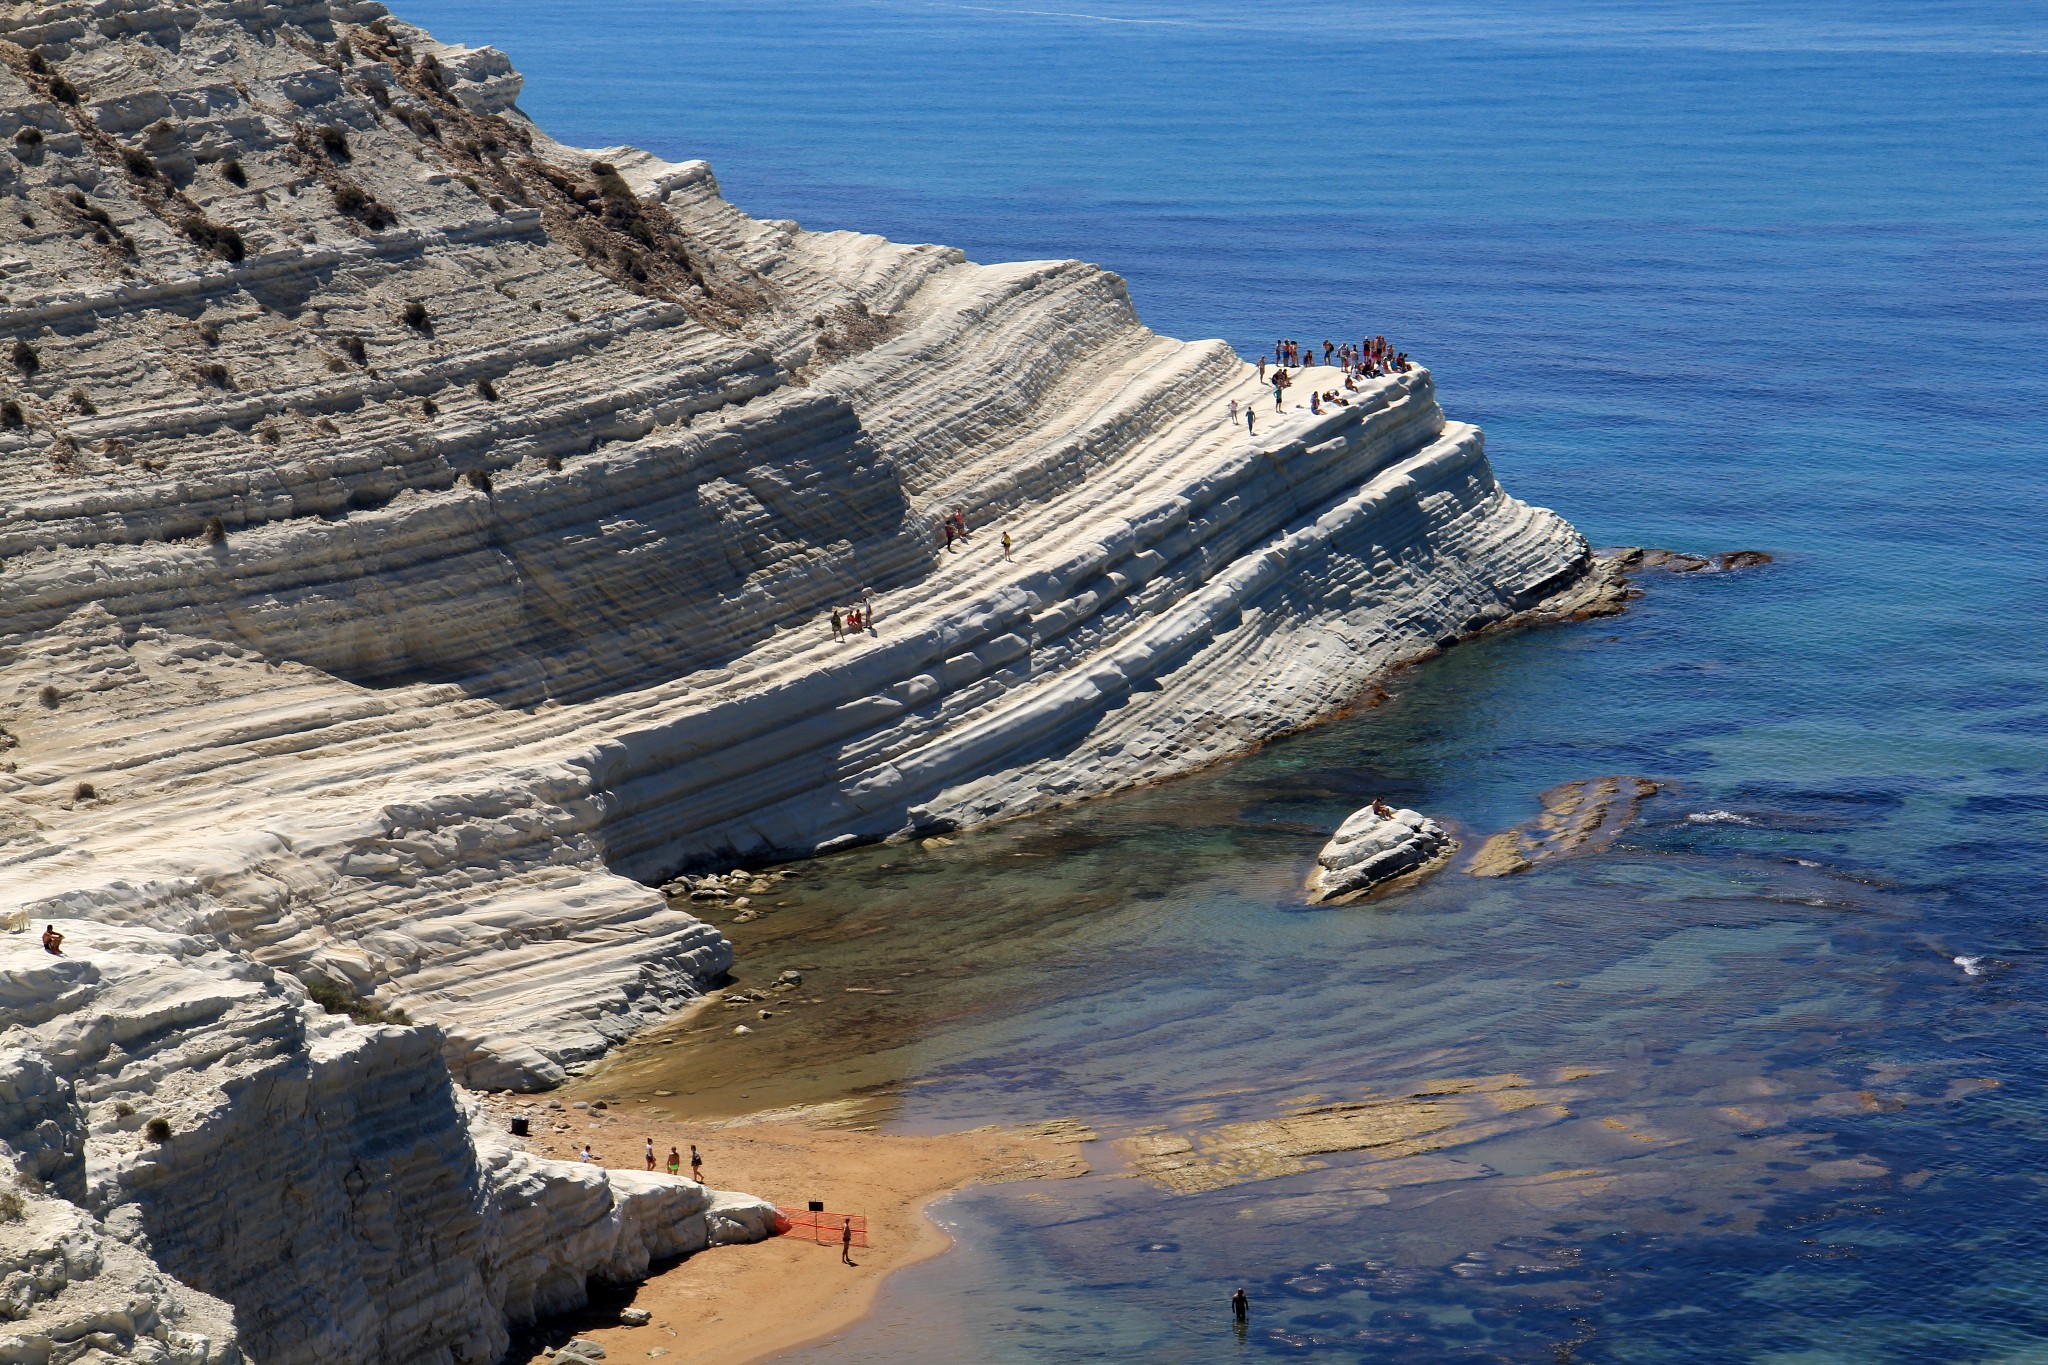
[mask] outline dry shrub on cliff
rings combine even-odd
[[[0,428],[10,429],[26,427],[26,422],[22,408],[15,399],[0,400]]]
[[[428,311],[422,302],[415,300],[407,303],[401,313],[400,319],[405,325],[423,333],[431,333],[432,327]]]
[[[221,173],[224,179],[239,187],[246,187],[247,183],[246,173],[239,159],[229,159],[221,164]]]
[[[317,133],[320,144],[330,157],[339,162],[352,162],[352,153],[345,132],[336,126],[328,125],[318,128]]]
[[[392,1024],[409,1025],[411,1021],[402,1009],[384,1009],[373,1001],[356,995],[345,987],[329,978],[321,976],[310,976],[302,980],[309,998],[329,1014],[343,1014],[360,1024]]]
[[[158,174],[158,170],[153,160],[146,152],[136,148],[123,148],[122,153],[123,164],[129,173],[139,179],[154,179]]]
[[[98,795],[95,785],[90,782],[80,782],[74,787],[73,798],[74,802],[84,802],[98,800]]]
[[[40,703],[47,709],[56,709],[61,701],[61,691],[55,684],[45,684],[39,691],[38,696]]]
[[[162,1117],[154,1117],[147,1122],[144,1128],[145,1135],[151,1142],[159,1144],[168,1142],[173,1134],[168,1120]]]
[[[353,182],[343,181],[332,187],[333,200],[338,211],[374,230],[394,225],[396,219],[393,212]]]
[[[241,262],[246,256],[246,244],[240,233],[232,227],[212,222],[201,216],[186,217],[181,224],[182,231],[195,243],[230,262]]]
[[[37,349],[25,339],[16,339],[10,351],[11,362],[25,375],[33,375],[41,368],[41,362]]]
[[[25,147],[32,147],[39,146],[44,140],[44,134],[40,129],[32,125],[25,125],[16,131],[14,138],[16,143]]]
[[[208,518],[204,524],[202,535],[206,543],[213,544],[221,544],[225,542],[226,534],[223,519],[217,515]]]

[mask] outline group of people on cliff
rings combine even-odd
[[[835,605],[830,611],[830,627],[835,640],[843,641],[865,632],[871,635],[875,635],[872,594],[864,590],[859,603],[843,609]]]
[[[1347,343],[1337,344],[1326,338],[1321,345],[1321,365],[1341,367],[1348,378],[1368,378],[1408,372],[1413,367],[1405,352],[1396,351],[1384,336],[1364,338],[1357,347]],[[1283,338],[1275,342],[1276,365],[1281,369],[1311,366],[1317,363],[1314,346]],[[1263,379],[1266,358],[1262,355],[1260,365]]]
[[[1342,388],[1310,392],[1309,411],[1320,416],[1328,406],[1351,406],[1344,392],[1358,392],[1358,380],[1408,372],[1414,368],[1405,352],[1395,350],[1383,335],[1364,339],[1359,345],[1336,344],[1326,338],[1322,344],[1322,364],[1342,369]],[[1272,385],[1276,412],[1284,409],[1287,390],[1296,382],[1288,367],[1300,370],[1316,364],[1315,347],[1285,338],[1276,341],[1274,353],[1279,359],[1268,375],[1268,357],[1262,353],[1257,364],[1260,381]],[[1249,403],[1242,406],[1233,397],[1228,404],[1229,421],[1234,424],[1242,414],[1249,434],[1256,436],[1256,415]]]

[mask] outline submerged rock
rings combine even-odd
[[[1434,869],[1448,859],[1459,845],[1439,823],[1411,809],[1398,809],[1383,817],[1370,805],[1347,818],[1318,855],[1317,866],[1308,877],[1307,888],[1311,902],[1326,902],[1360,895],[1393,878]]]

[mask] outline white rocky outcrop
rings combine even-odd
[[[544,1087],[699,991],[732,961],[724,938],[645,885],[678,870],[985,822],[1188,770],[1329,715],[1387,667],[1535,605],[1587,575],[1588,547],[1567,523],[1499,488],[1476,429],[1444,418],[1426,370],[1368,382],[1347,407],[1271,412],[1251,438],[1226,407],[1271,397],[1223,343],[1170,341],[1142,327],[1119,278],[1075,261],[975,266],[956,251],[751,219],[724,201],[706,165],[560,147],[517,112],[517,76],[495,52],[444,47],[365,2],[68,1],[0,14],[0,250],[0,790],[0,915],[135,924],[206,937],[439,1025],[459,1080],[481,1086]],[[824,618],[867,594],[877,629],[841,643]],[[979,534],[949,554],[936,522],[957,507]]]
[[[1339,900],[1360,895],[1392,879],[1442,866],[1459,845],[1437,821],[1408,808],[1393,809],[1384,817],[1371,805],[1349,816],[1320,851],[1315,866],[1308,876],[1306,888],[1312,903]]]
[[[65,1360],[89,1336],[106,1355],[141,1360],[298,1362],[495,1361],[506,1349],[508,1326],[583,1304],[589,1279],[628,1281],[645,1276],[651,1260],[769,1235],[774,1209],[751,1196],[721,1195],[669,1175],[612,1171],[533,1156],[475,1116],[451,1081],[433,1028],[356,1025],[311,1007],[297,981],[200,938],[66,920],[75,956],[52,957],[26,935],[0,936],[0,1174],[19,1192],[20,1209],[0,1198],[0,1361]]]

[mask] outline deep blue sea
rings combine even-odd
[[[1446,410],[1483,426],[1502,482],[1606,543],[1772,552],[1752,573],[1660,578],[1626,616],[1462,647],[1398,682],[1394,702],[1181,783],[964,838],[948,849],[875,849],[828,861],[789,908],[735,934],[745,974],[792,964],[897,984],[852,1024],[752,1041],[765,1061],[872,1084],[907,1130],[1074,1117],[1097,1129],[1093,1177],[978,1189],[938,1206],[957,1249],[891,1281],[870,1321],[791,1360],[1772,1362],[2048,1362],[2048,476],[2048,3],[1597,3],[1304,6],[1172,0],[959,4],[885,0],[400,0],[396,11],[447,40],[500,45],[528,77],[522,107],[563,141],[711,159],[729,198],[754,214],[960,245],[976,261],[1079,256],[1119,272],[1156,330],[1265,352],[1275,338],[1386,334],[1434,371]],[[1310,1102],[1416,1093],[1438,1078],[1583,1076],[1552,1120],[1440,1152],[1427,1170],[1337,1152],[1313,1169],[1182,1195],[1130,1175],[1120,1141],[1162,1130],[1199,1142]],[[1473,838],[1529,818],[1544,787],[1610,773],[1666,784],[1613,850],[1497,882],[1452,874],[1370,906],[1307,910],[1294,889],[1327,830],[1375,793],[1439,814]],[[1233,1334],[1223,1301],[1241,1283],[1254,1300],[1249,1331]]]

